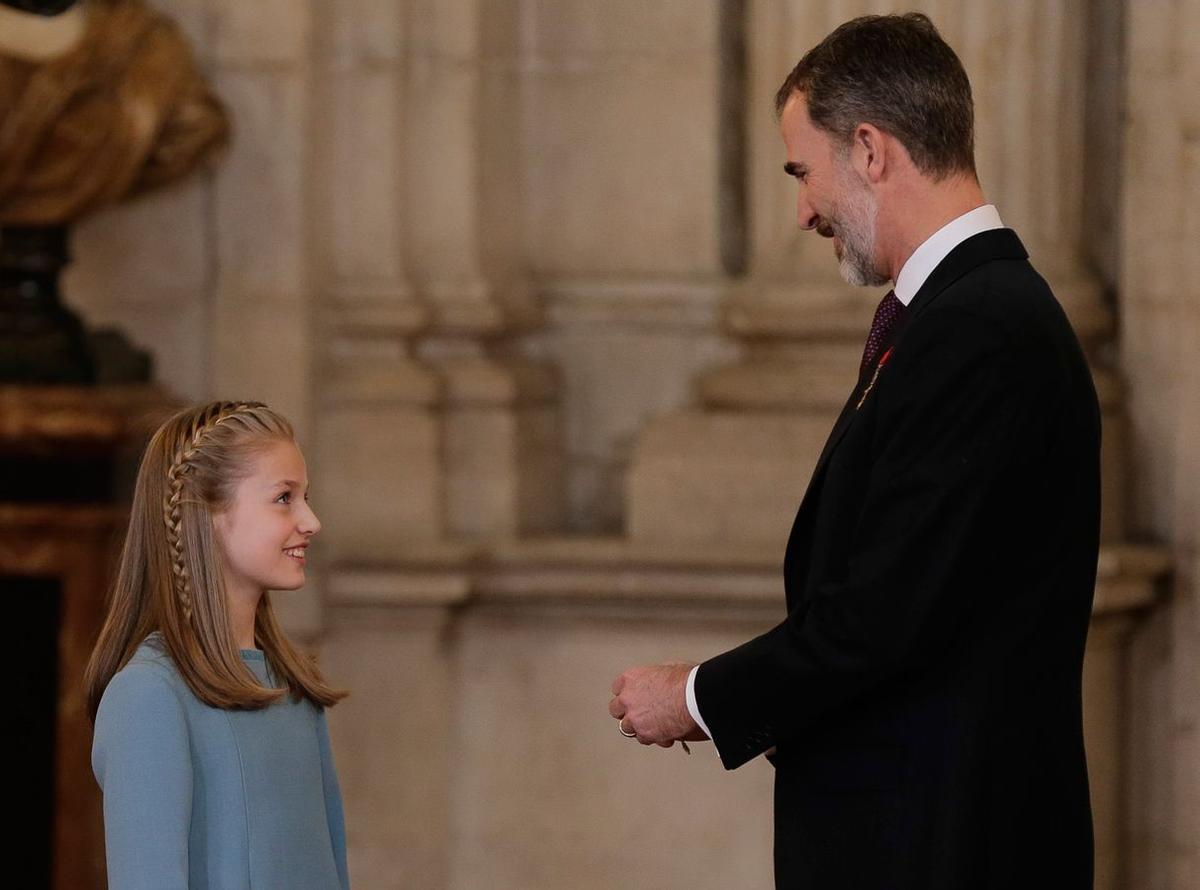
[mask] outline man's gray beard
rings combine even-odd
[[[839,215],[844,222],[838,226],[836,231],[842,246],[842,256],[839,261],[839,271],[846,282],[855,287],[876,287],[889,283],[890,277],[879,272],[874,263],[875,220],[878,210],[868,190],[854,184],[845,192],[851,196],[844,204]]]

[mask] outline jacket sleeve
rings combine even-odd
[[[995,556],[988,546],[990,511],[1024,458],[1017,435],[1038,439],[1031,425],[1039,403],[1031,385],[1031,364],[993,323],[956,309],[931,310],[909,332],[877,384],[874,436],[865,495],[852,535],[849,558],[835,580],[816,581],[786,620],[765,634],[702,664],[696,676],[696,697],[724,765],[732,770],[771,747],[797,738],[821,718],[886,690],[949,646],[977,592],[962,579],[978,575]]]
[[[154,665],[134,663],[117,673],[105,691],[97,715],[92,753],[93,771],[102,789],[108,886],[114,890],[186,890],[189,881],[188,846],[192,797],[191,753],[184,707],[166,677]]]

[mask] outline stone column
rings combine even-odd
[[[522,357],[511,339],[539,321],[521,259],[522,196],[519,157],[518,4],[488,0],[412,0],[409,10],[411,32],[406,91],[408,231],[414,277],[430,313],[430,325],[420,353],[444,378],[443,444],[446,532],[474,539],[559,528],[563,517],[562,452],[555,371],[549,366]]]
[[[1130,387],[1132,465],[1131,512],[1137,533],[1169,542],[1175,568],[1168,601],[1134,637],[1131,688],[1138,710],[1130,728],[1136,767],[1128,792],[1132,812],[1127,826],[1134,850],[1129,886],[1181,890],[1200,884],[1200,523],[1200,399],[1200,377],[1196,357],[1200,334],[1200,216],[1195,199],[1200,187],[1200,110],[1195,99],[1200,83],[1200,54],[1194,36],[1200,26],[1199,1],[1125,3],[1126,79],[1122,105],[1122,154],[1119,178],[1122,187],[1121,298],[1121,359]]]
[[[339,561],[377,559],[393,552],[406,540],[439,538],[444,529],[441,432],[436,413],[441,391],[440,376],[411,355],[414,339],[430,315],[410,283],[406,237],[405,167],[412,135],[405,119],[409,32],[404,4],[330,0],[320,5],[315,38],[317,62],[314,92],[321,104],[311,129],[319,191],[313,254],[320,268],[321,303],[318,335],[321,369],[317,384],[319,456],[316,500],[326,528],[322,549]]]

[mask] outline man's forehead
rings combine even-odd
[[[797,91],[792,94],[782,108],[780,116],[780,127],[785,134],[790,132],[794,135],[808,135],[815,131],[808,113],[808,105],[804,94]]]

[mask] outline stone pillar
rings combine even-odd
[[[1131,511],[1135,532],[1169,542],[1175,570],[1169,600],[1133,638],[1131,690],[1138,709],[1130,728],[1136,769],[1128,789],[1131,811],[1128,825],[1133,851],[1130,887],[1181,890],[1200,885],[1200,452],[1195,445],[1200,434],[1200,377],[1196,357],[1200,334],[1200,216],[1195,200],[1200,186],[1200,110],[1195,99],[1200,83],[1200,53],[1194,37],[1200,25],[1200,0],[1125,3],[1126,58],[1121,127],[1122,234],[1120,259],[1121,359],[1130,386],[1132,470]]]
[[[351,884],[369,887],[449,887],[453,844],[451,802],[458,768],[455,711],[458,699],[454,615],[469,591],[458,565],[465,555],[425,547],[419,555],[426,563],[402,575],[351,569],[332,574],[329,585],[330,618],[322,652],[322,667],[352,695],[330,711],[329,723],[346,809]]]
[[[563,462],[556,375],[552,367],[521,356],[511,338],[537,323],[539,315],[521,263],[522,199],[519,154],[518,4],[488,0],[413,0],[409,9],[411,32],[406,91],[408,144],[407,215],[414,276],[432,318],[420,354],[444,377],[443,454],[445,469],[445,520],[447,533],[476,539],[560,528],[563,516]]]
[[[411,136],[406,120],[407,24],[404,5],[333,0],[321,4],[316,30],[317,76],[313,85],[321,110],[311,125],[319,189],[314,254],[320,269],[321,303],[317,341],[321,371],[316,385],[318,443],[317,508],[326,525],[322,550],[338,561],[376,559],[396,551],[406,540],[439,538],[444,529],[441,432],[436,413],[441,391],[440,376],[412,356],[412,342],[429,317],[410,283],[406,237],[405,167]]]

